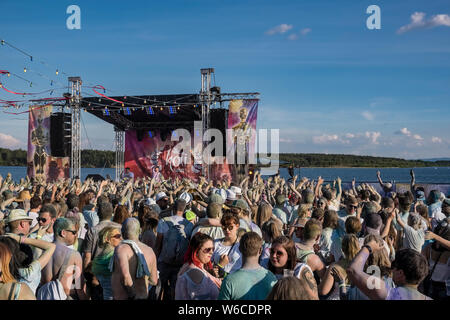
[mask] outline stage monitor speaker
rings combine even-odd
[[[222,134],[223,138],[223,156],[227,155],[226,154],[226,130],[227,124],[228,110],[219,108],[217,109],[210,109],[210,128],[218,129]],[[216,156],[215,153],[215,148],[212,153],[212,156]]]
[[[66,113],[59,112],[57,113],[53,113],[50,117],[50,138],[51,156],[56,157],[66,157],[71,155],[71,113]]]

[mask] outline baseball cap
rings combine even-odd
[[[241,188],[235,186],[231,186],[230,190],[236,194],[234,195],[242,195],[242,191]]]
[[[187,210],[185,213],[185,216],[188,221],[191,221],[195,219],[196,218],[196,214],[192,211],[191,210]]]
[[[218,189],[213,193],[220,195],[222,197],[223,201],[224,203],[227,198],[227,193],[225,189]]]
[[[216,193],[212,194],[211,194],[208,200],[208,203],[216,203],[223,204],[224,202],[223,198],[218,194]]]
[[[168,197],[165,192],[160,192],[156,194],[155,200],[158,201],[164,198],[168,198]]]
[[[232,201],[236,200],[236,194],[230,189],[229,188],[226,192],[227,196],[226,195],[226,200],[230,200]]]
[[[7,225],[8,224],[14,221],[23,220],[28,220],[32,221],[33,219],[22,209],[12,209],[6,220]]]
[[[419,190],[416,193],[416,197],[418,201],[424,201],[426,200],[425,195],[425,193],[423,191]]]
[[[155,200],[149,197],[149,198],[146,199],[145,204],[150,206],[151,205],[156,204]]]
[[[192,198],[192,197],[189,193],[185,192],[183,192],[179,197],[179,199],[181,199],[185,200],[186,204],[189,204],[191,202]]]
[[[231,207],[240,208],[240,209],[249,210],[248,204],[243,200],[241,199],[237,199],[239,200],[234,200],[232,204],[231,203]]]
[[[379,214],[371,213],[373,214],[368,214],[364,220],[364,221],[366,228],[367,233],[372,234],[378,234],[379,236],[380,229],[382,225],[382,220],[380,215]]]

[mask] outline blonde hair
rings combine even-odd
[[[0,243],[0,260],[2,275],[2,282],[4,283],[13,282],[16,280],[12,274],[9,267],[10,262],[12,258],[12,254],[10,250],[6,244],[2,243]]]
[[[348,261],[352,261],[359,251],[360,249],[359,242],[357,238],[354,234],[348,234],[346,235],[345,235],[342,241],[342,249],[344,256],[344,258]]]
[[[300,219],[304,219],[309,218],[309,212],[311,208],[311,206],[307,204],[301,204],[298,208],[297,210],[298,214],[298,218]]]
[[[111,238],[112,234],[114,230],[120,230],[119,228],[111,226],[109,226],[102,229],[99,234],[99,246],[103,248],[106,248],[109,244],[108,242]]]

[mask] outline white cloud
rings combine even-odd
[[[288,37],[289,40],[297,40],[299,38],[297,34],[293,33],[292,35],[291,33]]]
[[[411,133],[406,127],[401,129],[400,130],[395,132],[395,134],[405,135],[407,136],[411,136]]]
[[[434,135],[431,140],[433,143],[442,143],[442,139],[438,137],[434,137]]]
[[[445,26],[450,27],[450,16],[446,14],[440,14],[432,16],[431,18],[427,20],[425,19],[426,13],[422,12],[416,12],[411,15],[411,20],[410,24],[403,26],[397,30],[397,33],[400,34],[416,29],[427,28],[433,28],[439,26]]]
[[[323,144],[331,142],[338,142],[339,140],[339,139],[338,135],[334,134],[335,135],[329,135],[323,134],[325,135],[318,136],[314,136],[313,138],[313,142],[316,144]]]
[[[419,135],[418,134],[414,134],[413,137],[415,140],[419,140],[419,141],[424,139]]]
[[[367,111],[363,111],[361,115],[367,120],[371,121],[374,120],[375,117],[371,112]]]
[[[272,28],[267,31],[266,32],[267,35],[282,34],[288,31],[293,28],[293,25],[285,24],[281,24]]]
[[[299,32],[303,35],[306,35],[312,31],[312,29],[310,28],[304,28]]]
[[[346,133],[345,136],[345,137],[350,139],[355,138],[355,134],[350,133]]]
[[[369,131],[365,132],[365,136],[370,139],[373,144],[378,144],[377,138],[378,139],[381,135],[381,133],[379,132],[367,132]]]
[[[24,147],[24,144],[19,140],[10,135],[4,134],[5,133],[0,133],[0,147],[12,149],[16,149],[20,147]]]

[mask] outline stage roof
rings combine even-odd
[[[140,130],[162,128],[188,128],[194,126],[194,121],[201,121],[202,117],[201,111],[200,98],[199,94],[177,94],[173,95],[150,95],[127,97],[121,96],[109,97],[110,99],[102,97],[83,97],[81,103],[80,107],[88,112],[105,121],[112,124],[120,130]],[[124,106],[119,102],[112,101],[112,99],[124,102]],[[104,110],[106,106],[108,113]]]

